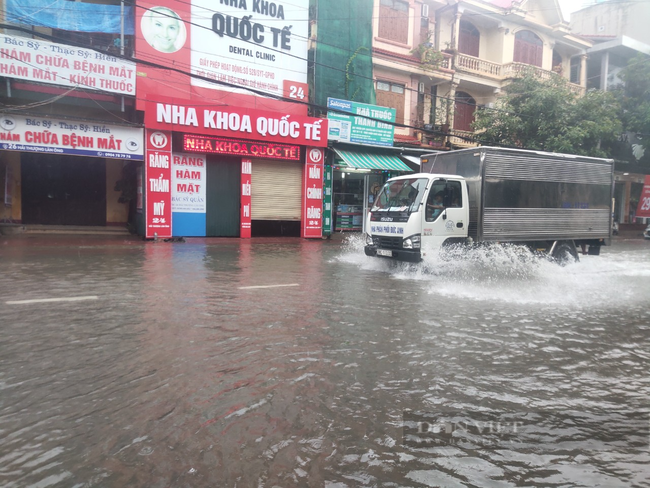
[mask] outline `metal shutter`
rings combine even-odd
[[[251,220],[301,220],[302,182],[303,164],[296,162],[269,160],[253,160],[252,169],[252,200]]]

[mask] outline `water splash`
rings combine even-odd
[[[341,254],[336,258],[340,262],[354,265],[364,270],[388,273],[393,279],[422,281],[428,293],[480,301],[496,301],[515,304],[540,304],[578,307],[605,307],[643,304],[650,294],[650,265],[648,248],[637,252],[605,248],[600,256],[580,256],[580,261],[561,266],[544,256],[533,254],[525,246],[507,245],[495,245],[469,249],[462,247],[448,249],[443,252],[423,248],[424,258],[419,264],[397,263],[390,260],[365,256],[363,251],[364,241],[363,236],[350,236],[344,241]]]

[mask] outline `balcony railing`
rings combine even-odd
[[[502,65],[463,54],[457,54],[456,61],[456,68],[465,71],[467,71],[486,76],[489,76],[497,78],[501,78],[501,66]]]
[[[475,132],[457,130],[453,128],[449,136],[449,141],[451,145],[458,147],[475,147],[479,145],[477,141],[478,138]]]
[[[548,80],[561,75],[552,71],[548,71],[541,68],[522,63],[510,63],[503,66],[503,75],[504,79],[512,78],[516,77],[525,72],[533,70],[535,76],[543,80]],[[585,87],[583,87],[578,84],[568,82],[569,89],[578,95],[582,96],[585,92]]]
[[[442,53],[444,58],[441,62],[439,66],[441,68],[447,69],[451,69],[451,65],[452,55],[448,53]]]
[[[532,70],[537,77],[543,80],[548,80],[561,75],[557,73],[523,63],[514,62],[503,65],[488,61],[464,54],[456,54],[456,69],[462,71],[469,72],[499,80],[503,80],[516,77],[527,71]],[[581,95],[585,93],[585,88],[576,83],[569,83],[569,88],[576,94]]]

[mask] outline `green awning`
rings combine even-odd
[[[347,167],[358,169],[385,170],[412,172],[413,170],[406,165],[400,158],[396,156],[365,152],[351,151],[334,148],[334,150],[341,158]]]

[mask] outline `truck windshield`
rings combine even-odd
[[[375,212],[379,211],[414,212],[418,210],[426,187],[429,180],[425,178],[411,178],[388,181],[384,186],[375,201],[371,211]]]

